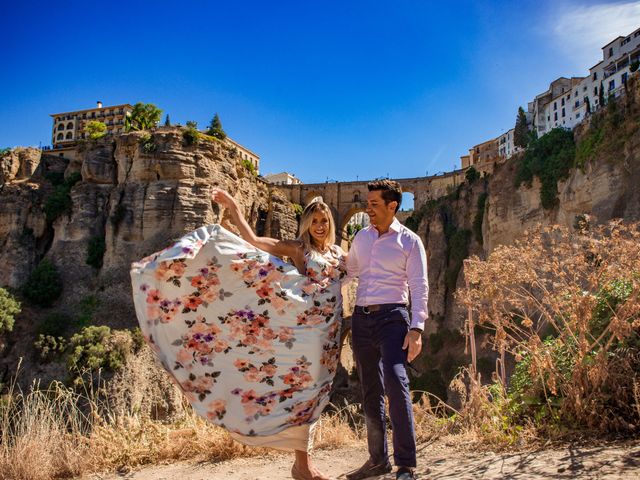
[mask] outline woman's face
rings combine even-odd
[[[309,231],[309,233],[312,239],[319,244],[322,245],[327,237],[330,229],[330,220],[328,216],[325,212],[321,211],[317,211],[312,214],[312,222]]]

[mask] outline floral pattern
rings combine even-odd
[[[345,273],[343,253],[338,247],[324,255],[313,253],[306,255],[307,266],[306,275],[302,275],[292,266],[271,255],[256,249],[217,224],[198,229],[182,238],[173,246],[133,264],[131,274],[136,312],[145,338],[194,408],[201,416],[238,434],[253,436],[270,436],[290,427],[314,423],[326,404],[338,361],[341,301],[340,282]]]

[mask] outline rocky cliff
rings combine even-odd
[[[217,222],[231,228],[210,201],[209,193],[212,185],[228,189],[236,196],[250,222],[260,233],[279,238],[292,238],[296,235],[297,223],[293,208],[278,191],[248,171],[232,149],[216,139],[202,138],[194,145],[187,145],[179,128],[160,128],[151,133],[136,132],[86,143],[82,147],[77,160],[69,162],[56,156],[44,155],[37,149],[17,149],[0,159],[0,277],[0,285],[19,290],[40,260],[47,257],[62,275],[63,294],[50,310],[75,315],[83,299],[92,296],[97,300],[92,322],[117,327],[132,327],[136,325],[130,289],[129,266],[131,262],[162,248],[181,235],[202,225]],[[39,318],[47,312],[34,308],[26,308],[9,339],[9,347],[3,352],[6,359],[29,352]],[[89,245],[97,240],[105,246],[101,269],[87,264]],[[60,192],[63,176],[73,184],[66,195]],[[29,337],[31,341],[15,343],[10,340]]]

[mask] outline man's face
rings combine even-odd
[[[367,195],[367,207],[366,212],[369,216],[371,223],[376,227],[382,227],[390,225],[395,214],[395,209],[397,202],[392,201],[385,205],[385,201],[382,197],[382,192],[378,190],[374,191],[369,191]]]

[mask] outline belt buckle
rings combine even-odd
[[[371,313],[369,310],[368,306],[363,306],[362,309],[363,313],[367,315]]]

